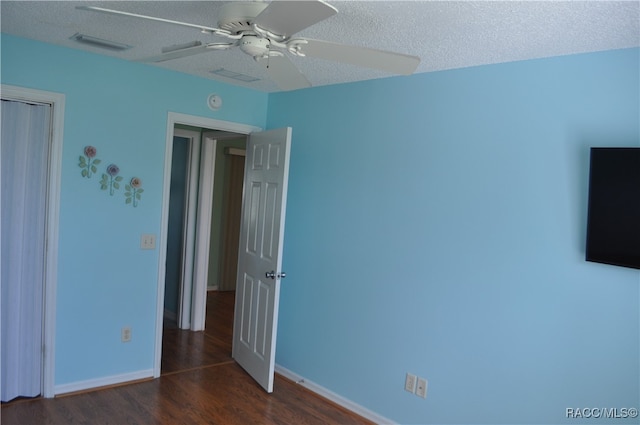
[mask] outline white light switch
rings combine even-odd
[[[151,250],[155,249],[156,243],[156,239],[155,234],[142,234],[141,237],[141,249],[147,250]]]

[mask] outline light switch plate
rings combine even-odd
[[[141,249],[146,250],[151,250],[155,249],[156,245],[156,239],[155,234],[142,234],[141,237],[141,243],[140,245]]]
[[[405,385],[405,390],[412,393],[415,393],[417,376],[412,374],[408,373],[406,374]]]

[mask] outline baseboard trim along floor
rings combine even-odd
[[[275,372],[292,381],[323,397],[354,413],[378,424],[395,424],[391,420],[380,415],[329,390],[324,387],[297,374],[277,364],[275,366]]]
[[[88,390],[93,390],[105,387],[121,384],[128,383],[153,377],[153,369],[146,370],[142,370],[130,373],[115,375],[94,379],[59,385],[54,386],[54,392],[55,396],[69,393],[73,393]]]

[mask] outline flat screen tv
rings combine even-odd
[[[587,228],[586,260],[589,261],[640,269],[640,148],[615,148],[593,147],[590,153],[590,163]]]

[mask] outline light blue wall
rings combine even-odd
[[[375,412],[402,423],[581,423],[565,419],[566,407],[639,407],[640,275],[639,271],[583,262],[589,145],[640,146],[639,51],[634,49],[465,69],[270,95],[158,69],[2,35],[2,83],[65,93],[66,100],[60,228],[55,381],[58,385],[149,369],[153,360],[158,252],[139,250],[140,233],[159,233],[167,111],[171,111],[271,128],[290,124],[294,128],[284,262],[288,277],[283,281],[277,357],[278,363]],[[78,158],[86,144],[96,146],[104,166],[115,161],[124,176],[140,176],[145,191],[136,209],[98,189],[98,178],[81,179]],[[402,390],[406,371],[429,378],[429,396],[425,401]],[[225,98],[224,108],[215,114],[206,108],[206,96],[215,91]],[[133,326],[133,342],[122,345],[119,332],[123,325]]]
[[[142,64],[133,63],[12,37],[2,34],[2,83],[64,93],[66,97],[59,238],[57,297],[55,385],[60,385],[146,370],[153,368],[158,272],[158,250],[140,251],[140,236],[144,233],[160,234],[166,130],[169,111],[264,127],[266,118],[267,94],[168,71]],[[117,163],[126,182],[133,176],[141,178],[144,191],[137,209],[126,204],[122,189],[113,198],[99,188],[99,177],[110,162]],[[86,145],[96,146],[100,174],[90,179],[82,178],[78,160]],[[218,112],[211,112],[206,105],[207,96],[214,91],[224,97],[224,107]],[[120,328],[131,325],[133,340],[127,344],[120,343]]]
[[[589,146],[640,146],[639,49],[632,49],[480,67],[275,94],[269,97],[268,127],[293,126],[293,136],[283,268],[288,274],[282,285],[277,360],[279,364],[375,412],[403,424],[532,423],[594,423],[590,420],[565,419],[567,407],[639,407],[640,271],[584,262]],[[406,371],[430,380],[426,401],[402,390]],[[612,423],[637,423],[637,419],[616,419]]]

